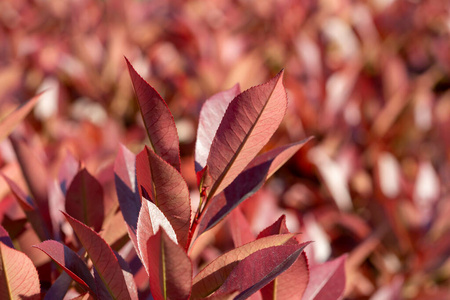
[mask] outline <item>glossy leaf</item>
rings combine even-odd
[[[79,171],[72,181],[67,191],[66,198],[66,212],[78,220],[82,220],[87,226],[92,227],[95,231],[99,231],[102,227],[104,216],[104,208],[103,189],[99,182],[84,168]]]
[[[125,58],[137,98],[139,106],[151,145],[153,151],[157,154],[164,160],[174,167],[178,171],[180,171],[180,159],[179,142],[177,130],[174,119],[167,105],[155,89],[148,84],[134,69],[128,60]]]
[[[318,265],[312,266],[310,270],[310,278],[309,283],[303,297],[306,300],[313,300],[341,299],[344,293],[346,281],[345,268],[346,254],[331,261]]]
[[[200,222],[199,229],[199,235],[214,226],[228,214],[233,209],[243,201],[255,193],[264,183],[272,175],[307,142],[311,139],[310,138],[305,140],[276,148],[260,155],[255,158],[245,169],[223,192],[211,199],[205,212],[203,217]]]
[[[143,151],[138,154],[136,163],[137,167],[137,174],[138,184],[144,187],[153,202],[165,215],[171,224],[176,234],[179,244],[184,247],[187,242],[189,231],[191,213],[189,191],[187,184],[181,174],[147,147]]]
[[[167,235],[162,228],[157,233],[149,238],[147,242],[147,255],[149,270],[150,289],[155,300],[164,299],[188,299],[190,295],[192,280],[192,264],[189,258],[183,248],[173,242],[171,238]]]
[[[141,198],[138,191],[136,175],[136,156],[125,147],[126,146],[121,145],[114,164],[115,185],[121,211],[128,228],[129,235],[135,247],[136,251],[138,251],[137,239],[136,237],[139,213],[141,209]]]
[[[0,241],[0,299],[40,299],[40,287],[38,274],[30,258],[23,253],[7,246]]]
[[[294,238],[295,234],[283,234],[281,235],[271,236],[257,240],[234,249],[222,255],[213,261],[198,273],[194,278],[192,290],[192,299],[199,299],[207,296],[219,288],[224,282],[232,270],[236,267],[239,262],[251,254],[259,250],[288,243]]]
[[[221,122],[211,145],[211,149],[207,161],[210,174],[213,180],[213,185],[207,198],[219,193],[235,179],[239,174],[258,153],[269,140],[278,127],[285,114],[287,103],[287,98],[285,89],[282,83],[283,71],[275,77],[263,85],[257,86],[245,91],[236,97],[229,105]]]
[[[39,94],[20,106],[7,116],[0,121],[0,142],[4,140],[15,128],[28,114],[32,110],[36,104],[40,97],[40,94]]]
[[[65,217],[72,227],[74,231],[84,247],[93,263],[95,268],[99,274],[101,280],[106,286],[111,297],[115,299],[131,299],[123,273],[119,263],[114,253],[107,243],[94,231],[79,221],[64,213]]]
[[[212,142],[222,119],[229,104],[240,92],[240,86],[237,84],[228,90],[220,92],[207,99],[204,103],[200,112],[195,149],[195,171],[198,172],[202,170],[206,165],[207,160]]]
[[[58,264],[70,277],[81,285],[95,294],[96,289],[95,286],[95,282],[88,268],[81,258],[72,250],[66,246],[56,241],[48,240],[34,246],[36,248],[44,252]]]
[[[156,234],[160,227],[162,227],[171,239],[176,243],[177,241],[177,237],[170,223],[163,213],[159,210],[157,206],[147,199],[143,198],[142,202],[141,211],[139,216],[137,232],[137,237],[138,247],[137,252],[141,259],[148,274],[150,275],[147,262],[148,261],[147,254],[147,242],[150,237]]]
[[[226,280],[216,293],[219,295],[223,293],[229,293],[237,290],[241,293],[233,299],[245,299],[269,283],[293,264],[299,256],[308,243],[293,245],[283,245],[271,247],[259,250],[242,260],[231,272]]]

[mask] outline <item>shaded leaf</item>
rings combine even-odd
[[[66,294],[72,283],[72,278],[65,272],[61,272],[61,273],[58,277],[52,284],[49,290],[48,289],[45,295],[44,300],[63,299]]]
[[[194,299],[199,299],[207,296],[219,288],[224,282],[230,273],[236,266],[239,262],[251,254],[259,250],[274,246],[283,245],[290,242],[295,235],[293,234],[283,234],[281,235],[271,236],[254,241],[232,250],[220,256],[209,264],[197,274],[194,278],[191,297]]]
[[[8,232],[6,231],[2,225],[0,225],[0,242],[3,242],[5,245],[11,247],[9,248],[14,248],[12,241],[9,236]]]
[[[214,226],[228,214],[233,209],[243,201],[255,193],[264,183],[272,175],[307,142],[312,139],[309,138],[302,141],[279,147],[257,156],[233,182],[222,192],[209,201],[208,206],[200,222],[199,229],[199,235]]]
[[[229,293],[237,290],[242,292],[233,299],[245,299],[247,298],[273,280],[292,265],[297,259],[302,251],[310,243],[305,243],[294,245],[283,245],[271,247],[259,250],[240,261],[236,268],[233,269],[226,280],[216,293],[219,295],[223,293]]]
[[[338,299],[342,298],[346,283],[345,268],[346,255],[343,255],[333,260],[319,265],[315,265],[310,268],[310,278],[309,283],[302,299],[308,300],[312,299],[317,300]]]
[[[15,110],[7,116],[1,120],[0,125],[0,142],[12,132],[15,128],[27,115],[34,107],[39,99],[41,94],[39,94],[20,106]]]
[[[207,99],[204,103],[200,111],[196,142],[195,147],[195,171],[198,172],[202,170],[206,165],[207,160],[212,142],[222,119],[229,104],[240,92],[240,86],[237,84],[228,90],[220,92]]]
[[[207,162],[213,182],[208,198],[212,198],[212,196],[219,193],[235,179],[258,153],[267,142],[276,130],[284,116],[287,105],[286,91],[282,83],[283,70],[275,77],[266,83],[262,85],[254,87],[240,94],[230,103],[218,128],[215,136],[213,140]]]
[[[139,106],[151,145],[153,151],[157,154],[164,160],[174,167],[178,171],[180,171],[180,156],[178,135],[174,119],[167,105],[155,89],[148,84],[134,69],[128,60],[125,58],[137,98]]]
[[[81,258],[72,250],[66,246],[56,241],[51,240],[47,240],[37,245],[32,246],[44,252],[58,264],[70,277],[81,285],[95,294],[96,289],[95,286],[95,282],[88,268]]]
[[[79,171],[72,181],[67,191],[65,204],[67,213],[78,220],[82,220],[87,226],[92,227],[95,231],[99,231],[102,227],[104,216],[104,208],[103,189],[99,182],[84,168]]]
[[[142,202],[141,211],[139,216],[137,233],[137,237],[138,247],[137,252],[141,259],[148,274],[150,274],[148,269],[147,246],[147,242],[150,237],[156,234],[160,227],[164,228],[170,238],[175,242],[177,242],[177,238],[175,233],[170,223],[161,211],[150,201],[144,198],[143,198]]]
[[[137,238],[136,238],[139,213],[141,209],[141,198],[138,191],[136,175],[136,156],[121,144],[114,165],[115,185],[119,203],[124,219],[128,226],[128,232],[137,252],[138,252]]]
[[[192,264],[189,258],[183,248],[173,242],[171,238],[163,231],[162,227],[157,233],[149,238],[147,242],[147,254],[149,270],[150,289],[155,300],[164,299],[188,299],[190,295],[192,280]]]
[[[104,283],[108,290],[109,295],[115,299],[131,299],[127,287],[120,265],[114,253],[107,243],[94,231],[84,224],[65,213],[63,213],[87,252],[94,265],[95,268],[99,274],[102,282]]]
[[[40,286],[38,274],[30,258],[23,253],[7,246],[0,241],[0,299],[40,299]]]
[[[138,184],[144,187],[153,202],[165,215],[171,224],[176,234],[179,244],[184,247],[187,243],[189,231],[191,212],[189,190],[185,181],[181,174],[147,147],[143,151],[138,154],[136,160]]]
[[[124,276],[128,291],[132,299],[138,299],[138,294],[136,284],[134,280],[133,275],[129,266],[127,262],[115,251],[113,251],[117,259],[122,270],[122,272]]]

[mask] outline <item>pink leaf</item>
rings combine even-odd
[[[216,293],[219,295],[223,293],[229,293],[235,291],[241,292],[235,299],[245,299],[269,283],[293,264],[297,259],[302,251],[310,243],[305,243],[294,245],[280,245],[259,250],[240,261],[236,268],[233,269],[226,280]]]
[[[192,299],[199,299],[207,296],[219,288],[224,282],[230,273],[239,262],[253,253],[259,250],[275,246],[291,243],[295,235],[293,234],[284,234],[282,235],[271,236],[254,241],[232,250],[222,255],[209,264],[194,277],[192,292]]]
[[[66,246],[56,241],[48,240],[34,246],[32,246],[44,252],[58,264],[70,277],[81,285],[95,294],[96,289],[95,286],[95,282],[88,268],[81,258],[72,250]]]
[[[199,229],[200,234],[216,225],[221,220],[233,209],[243,201],[255,193],[273,173],[274,173],[306,143],[310,138],[305,140],[276,148],[260,155],[253,159],[245,169],[224,191],[213,198],[208,205],[203,217],[200,222]]]
[[[19,107],[3,119],[0,123],[0,142],[12,132],[15,128],[27,115],[34,107],[41,95],[39,94],[28,101]]]
[[[164,160],[174,167],[178,171],[180,171],[180,159],[179,142],[177,130],[174,119],[167,105],[155,89],[148,84],[134,69],[127,59],[125,58],[137,98],[139,106],[151,145],[153,151],[157,154]]]
[[[341,299],[344,293],[346,281],[345,270],[346,255],[339,256],[341,257],[325,263],[311,267],[310,272],[310,280],[304,295],[303,299],[308,300],[313,300]]]
[[[164,231],[162,228],[157,233],[149,238],[147,242],[147,253],[150,278],[150,287],[154,300],[165,299],[188,299],[190,295],[192,283],[192,264],[184,249],[174,243]]]
[[[40,286],[38,274],[31,260],[28,256],[21,252],[7,246],[0,241],[0,299],[40,299]]]
[[[66,198],[66,212],[78,220],[82,220],[82,222],[97,231],[99,231],[102,227],[104,216],[104,208],[103,189],[99,182],[84,168],[79,171],[72,181],[67,191]]]
[[[228,222],[233,241],[235,247],[239,247],[256,239],[251,230],[250,225],[244,215],[241,209],[238,207],[233,210],[228,218]]]
[[[278,127],[285,114],[287,103],[286,91],[282,83],[283,70],[275,77],[266,83],[262,85],[252,88],[238,95],[229,105],[221,122],[211,145],[211,149],[207,160],[207,164],[213,181],[213,185],[208,196],[209,200],[214,195],[219,193],[235,179],[258,153],[269,140]]]
[[[189,231],[191,213],[189,193],[188,187],[184,179],[179,172],[153,152],[147,146],[137,157],[137,174],[138,184],[144,187],[154,204],[162,211],[169,221],[175,231],[179,244],[184,247],[187,243]]]
[[[8,232],[6,231],[2,225],[0,225],[0,242],[4,242],[3,243],[11,248],[14,248],[12,241],[9,236]]]
[[[212,142],[221,121],[229,104],[240,92],[240,86],[237,84],[230,89],[216,94],[206,100],[201,109],[199,119],[195,149],[195,168],[196,172],[201,171],[206,165],[207,160]]]
[[[87,226],[67,214],[63,213],[87,252],[94,265],[95,268],[99,274],[101,280],[107,288],[111,297],[123,299],[131,299],[123,273],[119,263],[114,253],[107,243],[94,231]]]
[[[128,226],[128,231],[131,239],[135,247],[136,251],[138,251],[137,238],[136,238],[139,213],[141,208],[141,198],[138,191],[136,175],[136,169],[135,165],[136,161],[136,156],[125,147],[126,146],[121,145],[114,164],[115,184],[120,207],[124,219]]]

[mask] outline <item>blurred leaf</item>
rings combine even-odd
[[[216,294],[229,293],[237,290],[241,292],[235,299],[245,299],[269,283],[293,264],[297,259],[302,251],[310,242],[296,245],[281,245],[258,250],[239,262],[237,266],[233,269],[221,287],[217,290]]]
[[[169,221],[175,231],[179,244],[184,247],[186,246],[189,232],[191,212],[189,190],[187,185],[181,174],[147,147],[138,154],[136,159],[138,184],[144,187],[154,204],[162,211]]]
[[[150,287],[154,300],[165,299],[188,299],[190,295],[192,283],[192,263],[182,247],[174,243],[170,237],[165,232],[161,227],[157,233],[149,238],[147,242],[147,256],[149,269]]]
[[[177,130],[174,119],[167,105],[155,89],[148,84],[134,69],[126,58],[125,58],[138,101],[139,106],[151,145],[153,151],[172,166],[179,172],[181,163],[180,162],[179,140]]]
[[[7,116],[0,121],[0,142],[4,140],[15,128],[27,115],[34,107],[39,99],[41,94],[39,94],[31,99],[27,102],[19,107]]]
[[[74,231],[89,255],[103,283],[104,283],[108,290],[109,295],[114,298],[125,299],[132,299],[128,290],[126,282],[120,265],[114,253],[107,243],[94,231],[87,226],[65,213],[63,213],[74,230]]]
[[[7,246],[0,241],[0,299],[40,299],[40,286],[38,274],[32,262],[28,256],[21,252]]]
[[[201,171],[206,165],[207,159],[209,155],[212,142],[222,119],[230,102],[240,93],[240,86],[237,84],[231,88],[231,89],[217,93],[206,100],[202,106],[200,113],[197,134],[195,149],[195,168],[196,172]]]
[[[99,182],[84,168],[79,171],[72,181],[67,191],[65,204],[67,213],[76,219],[81,220],[88,226],[93,228],[97,233],[102,227],[104,216],[104,202],[103,189]]]
[[[9,236],[8,232],[4,229],[4,227],[0,225],[0,242],[1,242],[6,245],[10,247],[10,248],[14,248],[12,241]]]
[[[220,124],[213,140],[207,162],[210,174],[213,180],[213,185],[208,195],[209,199],[219,193],[233,181],[245,168],[269,140],[278,127],[285,114],[287,105],[287,98],[285,89],[282,83],[283,70],[278,75],[266,83],[252,88],[240,94],[230,103]]]
[[[88,268],[81,258],[72,250],[66,246],[56,241],[51,240],[47,240],[37,245],[32,246],[44,252],[51,258],[74,280],[80,284],[94,294],[96,293],[95,281],[90,272]]]

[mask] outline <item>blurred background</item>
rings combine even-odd
[[[265,150],[311,136],[315,137],[269,181],[262,190],[242,205],[241,209],[256,233],[273,223],[282,214],[286,214],[289,229],[304,232],[305,239],[315,241],[308,253],[310,264],[319,263],[348,252],[346,299],[450,299],[450,71],[450,2],[430,0],[343,0],[191,1],[1,0],[0,5],[0,119],[38,93],[45,91],[27,122],[17,129],[51,173],[57,171],[68,152],[83,163],[103,184],[113,181],[112,165],[120,142],[137,154],[147,140],[124,59],[125,55],[138,71],[166,100],[175,118],[180,138],[183,174],[195,195],[196,183],[193,158],[198,115],[203,102],[209,97],[238,83],[243,90],[266,81],[284,68],[289,107],[283,123]],[[0,169],[15,180],[23,180],[8,140],[0,144]],[[10,197],[8,186],[0,182],[0,198]],[[223,233],[210,248],[220,251],[220,238],[230,239]],[[112,183],[107,196],[115,197]]]

